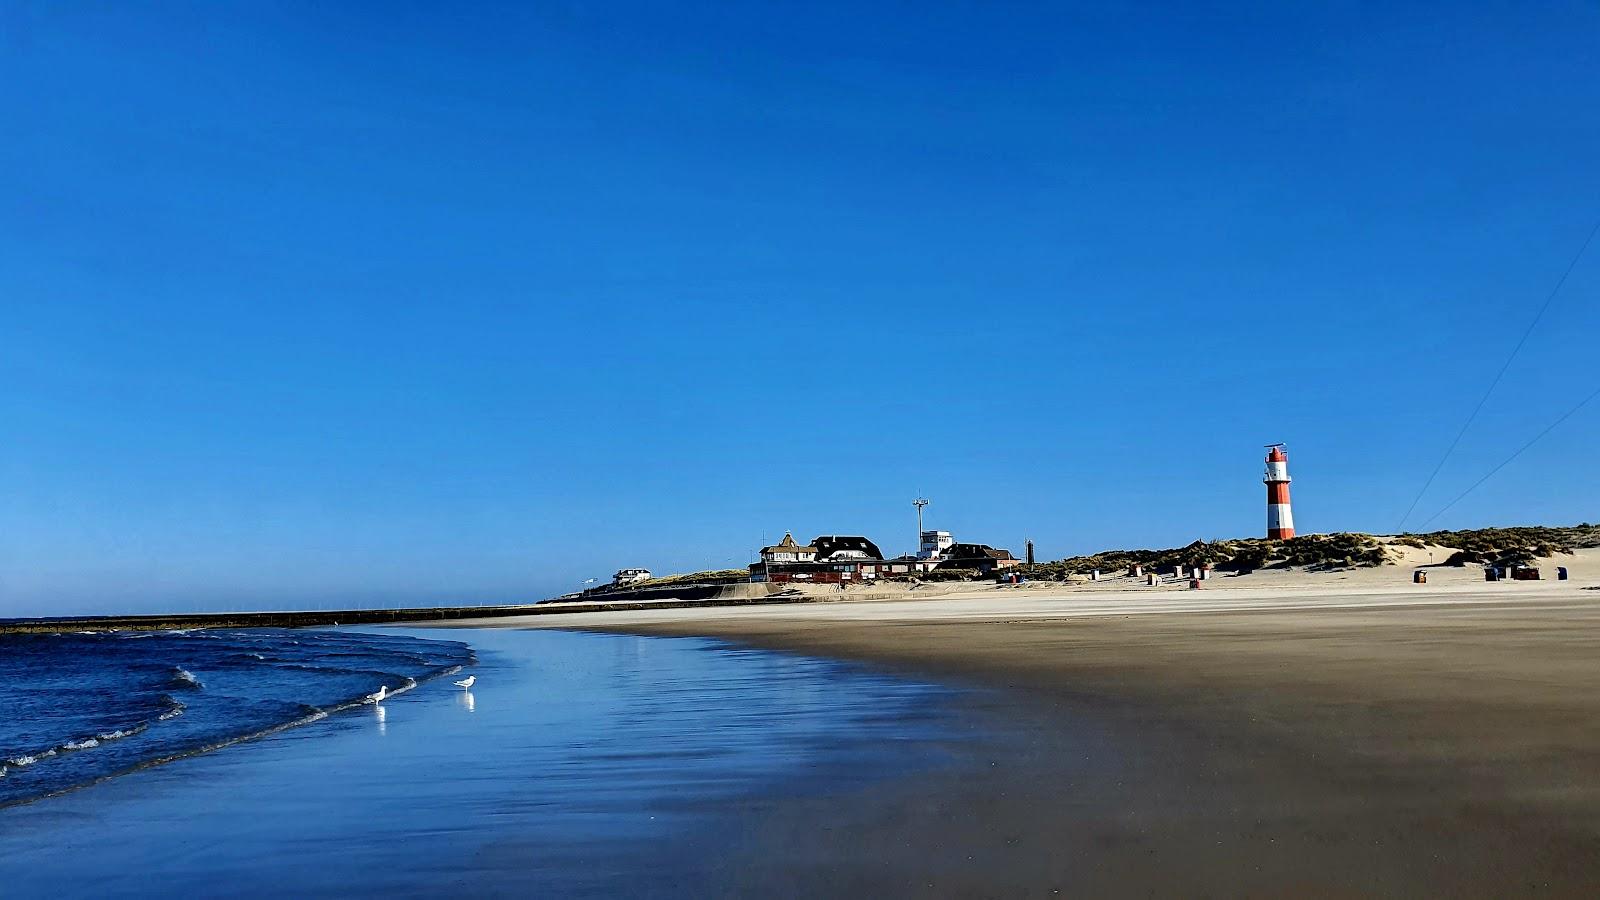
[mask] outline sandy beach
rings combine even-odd
[[[761,647],[867,662],[972,687],[970,759],[951,771],[753,811],[731,888],[780,883],[793,893],[937,890],[938,894],[1351,894],[1594,895],[1600,879],[1600,593],[1582,589],[1595,583],[1594,550],[1553,561],[1573,569],[1573,581],[1485,584],[1478,569],[1430,570],[1430,584],[1412,585],[1409,568],[1216,580],[1200,591],[1145,590],[1108,584],[948,592],[936,598],[721,610],[662,610],[483,623],[503,627],[577,627],[648,634],[713,636]]]

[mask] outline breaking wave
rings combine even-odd
[[[470,648],[458,642],[352,631],[212,630],[184,632],[61,633],[35,636],[0,636],[0,786],[0,809],[69,791],[145,767],[225,748],[321,720],[355,707],[382,685],[392,698],[477,661]]]
[[[18,756],[6,760],[5,764],[10,767],[15,768],[23,768],[34,764],[42,760],[56,755],[57,750],[53,749],[49,749],[35,754],[30,754]]]
[[[166,705],[166,709],[158,715],[157,721],[167,721],[182,715],[187,708],[185,704],[168,695],[163,695],[162,699]]]

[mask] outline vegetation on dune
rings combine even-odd
[[[1400,540],[1411,539],[1419,542],[1453,548],[1457,551],[1445,561],[1446,565],[1484,564],[1498,566],[1528,565],[1539,559],[1549,557],[1557,553],[1569,553],[1577,549],[1600,547],[1600,526],[1584,523],[1576,526],[1555,527],[1537,526],[1480,529],[1465,531],[1441,531],[1415,535],[1404,535]]]
[[[667,586],[689,584],[699,585],[714,584],[731,584],[749,581],[749,572],[745,569],[722,569],[661,576],[636,583],[619,587],[608,583],[579,592],[581,597],[599,594],[611,594]]]
[[[963,581],[977,579],[981,573],[976,569],[956,568],[958,569],[937,569],[912,577],[908,577],[895,580],[918,580],[931,582],[950,581]]]
[[[1262,538],[1198,541],[1184,547],[1161,550],[1111,550],[1039,564],[1024,570],[1031,579],[1061,580],[1098,570],[1105,574],[1119,574],[1138,564],[1148,571],[1169,572],[1177,565],[1187,570],[1208,564],[1221,571],[1245,572],[1266,568],[1305,568],[1315,570],[1377,566],[1393,562],[1396,555],[1381,538],[1359,533],[1309,534],[1281,541]],[[1419,549],[1431,545],[1457,550],[1442,564],[1458,566],[1474,563],[1504,566],[1530,564],[1535,560],[1583,548],[1600,547],[1600,527],[1586,523],[1568,527],[1537,526],[1405,534],[1390,540],[1389,544]]]
[[[686,583],[704,584],[713,583],[730,583],[748,580],[749,573],[748,569],[724,569],[663,576],[644,581],[630,587],[644,588]]]
[[[1039,564],[1025,570],[1030,578],[1065,580],[1070,576],[1098,570],[1106,574],[1121,573],[1133,566],[1143,566],[1147,571],[1168,572],[1174,567],[1182,567],[1185,571],[1208,564],[1221,571],[1246,572],[1261,568],[1299,566],[1318,569],[1380,565],[1389,560],[1381,541],[1367,535],[1337,532],[1336,534],[1299,536],[1286,540],[1255,538],[1229,540],[1197,541],[1184,547],[1161,550],[1113,550]]]

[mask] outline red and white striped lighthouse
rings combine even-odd
[[[1294,537],[1295,533],[1291,506],[1289,484],[1291,479],[1288,473],[1286,455],[1282,444],[1267,445],[1269,452],[1266,458],[1266,469],[1264,479],[1267,490],[1267,539],[1286,539]]]

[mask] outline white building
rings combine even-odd
[[[921,544],[918,556],[923,559],[941,559],[954,544],[952,534],[947,531],[935,531],[921,531]]]
[[[613,585],[618,587],[636,584],[649,580],[652,576],[649,570],[641,568],[620,569],[613,577]]]

